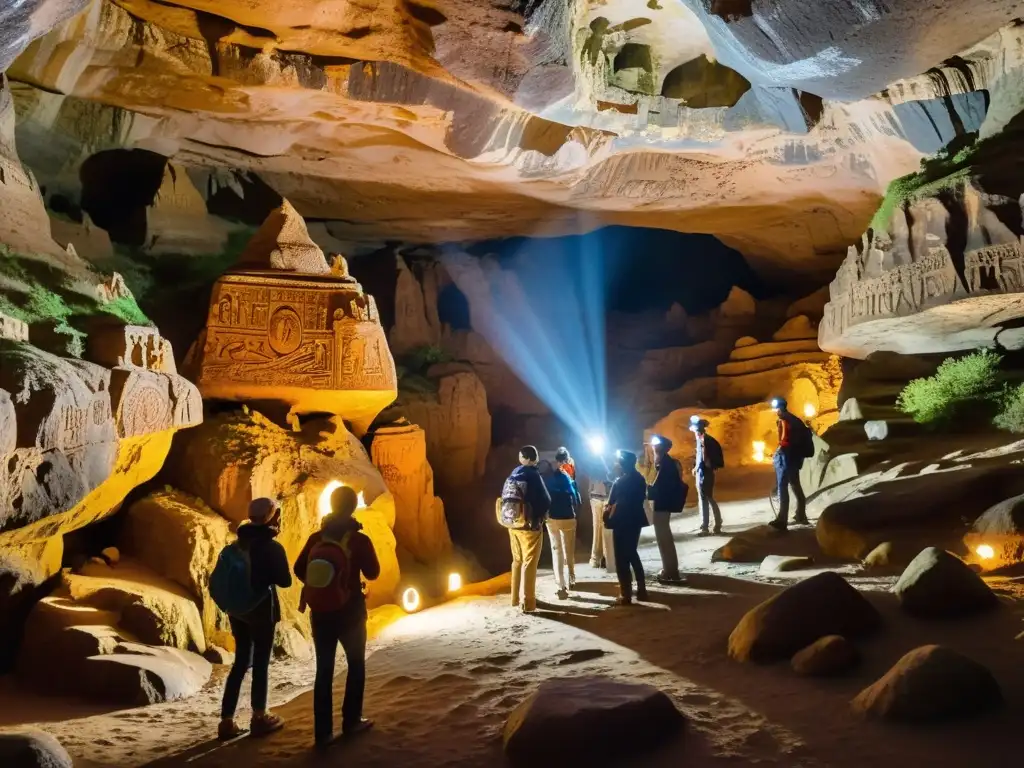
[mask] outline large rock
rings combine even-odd
[[[666,694],[651,686],[598,677],[545,679],[538,689],[510,714],[504,729],[505,752],[515,764],[603,764],[617,756],[635,756],[638,752],[655,748],[674,736],[684,724],[684,717]],[[630,733],[629,739],[621,738],[622,733]]]
[[[829,571],[814,576],[786,589],[754,608],[745,615],[730,635],[728,647],[730,657],[736,660],[763,663],[786,659],[822,637],[829,635],[841,635],[847,638],[854,638],[869,634],[881,625],[881,617],[876,608],[838,574]]]
[[[141,562],[156,573],[180,586],[200,608],[204,635],[209,643],[226,643],[230,632],[226,617],[210,598],[208,589],[209,579],[220,552],[232,538],[228,521],[197,499],[172,490],[157,491],[131,505],[127,513],[121,537],[121,547],[126,554]]]
[[[989,569],[1016,564],[1024,561],[1024,495],[1018,495],[1000,502],[984,512],[974,523],[973,527],[963,538],[968,551],[968,560]]]
[[[813,531],[805,530],[794,530],[785,535],[768,525],[761,525],[736,534],[725,544],[712,554],[712,562],[762,563],[767,558],[781,556],[786,558],[803,557],[814,549]]]
[[[225,220],[208,214],[206,203],[184,169],[169,162],[164,165],[163,176],[152,202],[146,209],[145,236],[144,249],[153,255],[176,254],[206,255],[219,253],[224,249],[231,227]]]
[[[339,417],[307,422],[299,433],[282,429],[257,412],[246,411],[221,415],[188,432],[182,433],[168,466],[168,479],[176,487],[200,499],[219,515],[236,524],[247,519],[250,500],[263,496],[281,500],[283,521],[279,539],[292,562],[311,533],[319,528],[321,513],[327,511],[325,496],[338,483],[346,484],[361,494],[365,504],[355,514],[375,546],[381,565],[381,577],[367,585],[371,607],[393,601],[399,575],[394,528],[396,517],[394,497],[358,439],[347,430]],[[308,625],[298,612],[299,586],[280,591],[287,621],[302,627],[308,636]]]
[[[931,547],[922,551],[907,567],[893,588],[903,608],[908,612],[918,616],[933,618],[944,618],[968,615],[993,608],[998,604],[998,599],[985,582],[963,560],[948,552]]]
[[[860,659],[860,654],[852,643],[840,635],[829,635],[816,641],[793,656],[791,664],[796,673],[806,676],[828,676],[841,674],[857,664]]]
[[[422,562],[435,562],[451,554],[452,546],[442,501],[434,495],[433,472],[427,460],[425,431],[414,424],[398,423],[377,428],[372,433],[371,458],[394,497],[396,515],[394,532],[398,545]]]
[[[6,733],[0,733],[0,763],[7,768],[73,768],[73,761],[59,741],[49,733],[34,730]]]
[[[992,673],[982,665],[953,650],[937,645],[929,645],[914,649],[901,658],[882,678],[862,691],[852,702],[854,711],[867,717],[906,722],[928,722],[975,715],[999,708],[1005,703],[1000,687]]]

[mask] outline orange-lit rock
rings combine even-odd
[[[443,502],[434,495],[433,471],[427,460],[426,440],[424,430],[414,424],[399,423],[376,428],[372,433],[371,456],[394,498],[396,513],[394,531],[398,546],[407,551],[420,561],[430,563],[450,554],[452,545],[445,517]]]
[[[395,369],[374,301],[348,273],[341,256],[329,267],[318,247],[309,238],[302,220],[287,203],[272,213],[244,252],[238,268],[223,275],[214,286],[207,322],[194,363],[197,383],[204,397],[240,401],[267,401],[287,403],[295,413],[321,412],[341,415],[362,434],[379,412],[395,398],[398,389]]]

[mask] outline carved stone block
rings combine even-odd
[[[29,337],[29,328],[27,323],[18,319],[0,312],[0,338],[23,342],[27,342]]]
[[[174,426],[170,392],[170,383],[167,375],[136,368],[117,368],[111,371],[110,400],[119,438],[135,437],[167,430]]]
[[[135,367],[170,374],[176,374],[176,368],[170,343],[162,337],[155,327],[147,326],[125,325],[114,323],[96,327],[88,336],[87,355],[91,361],[110,367]]]

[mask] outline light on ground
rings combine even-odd
[[[752,445],[753,447],[753,454],[752,454],[754,461],[760,463],[765,461],[765,453],[766,445],[765,441],[753,441]]]
[[[462,576],[457,572],[453,572],[448,575],[448,592],[456,592],[462,588]]]
[[[418,610],[421,605],[421,600],[419,592],[414,587],[410,587],[403,591],[401,601],[402,607],[407,613],[412,613]]]
[[[810,403],[805,404],[803,411],[806,419],[814,418],[816,415],[816,409],[814,405]]]
[[[982,544],[977,546],[976,551],[977,555],[982,559],[992,559],[995,555],[995,549],[990,545]]]
[[[331,495],[335,489],[345,484],[338,480],[331,480],[325,486],[319,497],[317,507],[318,515],[322,518],[327,516],[331,511]],[[365,501],[364,492],[360,491],[357,495],[357,509],[365,509],[367,506]]]
[[[600,454],[604,452],[606,445],[606,439],[601,435],[596,435],[596,434],[589,437],[588,444],[591,450],[596,454]]]

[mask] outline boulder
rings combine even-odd
[[[750,336],[742,336],[736,340],[734,347],[738,349],[751,346],[758,344],[758,340],[754,337]]]
[[[736,660],[766,663],[791,658],[794,654],[822,637],[835,634],[855,638],[871,633],[881,625],[881,616],[875,607],[859,592],[835,572],[824,572],[785,589],[747,613],[729,636],[729,656]]]
[[[108,565],[113,566],[117,565],[121,558],[120,551],[117,547],[106,547],[101,552],[101,557]]]
[[[839,635],[829,635],[819,639],[793,656],[791,664],[796,673],[806,676],[829,676],[841,674],[856,665],[860,660],[860,656],[855,646],[845,638]]]
[[[59,741],[52,735],[42,731],[30,730],[20,732],[0,733],[0,764],[8,768],[73,768],[73,761]]]
[[[775,557],[785,559],[804,556],[815,548],[813,531],[807,530],[793,530],[786,534],[781,533],[769,525],[760,525],[748,530],[737,533],[725,544],[712,554],[712,562],[760,563],[770,557]]]
[[[864,559],[862,563],[865,568],[872,569],[881,569],[890,567],[894,562],[894,546],[892,542],[883,542],[873,549]]]
[[[724,302],[718,308],[720,315],[725,318],[741,318],[751,316],[756,313],[756,302],[752,295],[737,286],[733,286]]]
[[[86,695],[89,699],[125,706],[137,707],[188,698],[202,689],[212,674],[212,665],[199,655],[173,648],[159,648],[131,643],[120,643],[113,654],[87,658],[81,668],[77,693]]]
[[[853,397],[849,397],[843,404],[840,410],[839,421],[856,421],[865,419],[863,413],[859,400]]]
[[[808,568],[813,566],[814,562],[813,558],[808,556],[796,556],[768,555],[761,561],[759,572],[762,575],[770,575],[789,572]]]
[[[970,554],[969,562],[980,564],[985,570],[1024,562],[1024,495],[1018,495],[1002,501],[985,511],[974,523],[973,527],[964,537],[964,542]]]
[[[200,609],[204,634],[208,642],[228,643],[230,630],[226,617],[216,606],[209,595],[208,586],[209,578],[220,552],[232,539],[228,521],[198,499],[178,491],[165,490],[153,493],[134,503],[127,511],[121,537],[121,545],[125,553],[185,590]]]
[[[921,552],[906,568],[893,589],[904,610],[914,615],[929,618],[950,618],[968,615],[991,609],[998,605],[998,599],[985,582],[962,560],[949,552],[930,547]]]
[[[218,645],[210,645],[203,655],[205,659],[215,666],[231,666],[234,662],[235,654]]]
[[[889,435],[889,423],[885,420],[869,420],[864,423],[864,428],[867,439],[873,441],[885,440]]]
[[[1000,708],[1004,702],[1002,692],[995,678],[987,668],[956,651],[937,645],[929,645],[914,649],[902,657],[882,678],[862,691],[852,702],[853,711],[867,717],[904,722],[929,722],[974,715]]]
[[[676,735],[684,723],[684,717],[665,693],[651,686],[625,682],[603,677],[585,677],[547,679],[508,716],[503,735],[505,752],[514,764],[552,765],[557,764],[604,764],[618,756],[635,756],[638,750],[655,748]],[[631,735],[629,739],[622,739],[623,732]]]

